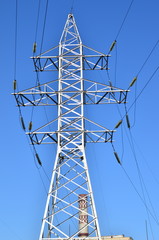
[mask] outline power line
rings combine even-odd
[[[153,78],[159,69],[159,66],[158,66],[153,73],[144,86],[140,92],[137,96],[134,101],[128,109],[127,111],[129,112],[132,107],[136,102],[147,86]],[[123,119],[125,117],[124,115]]]
[[[6,227],[6,230],[10,232],[12,236],[11,238],[12,240],[16,238],[18,240],[22,240],[24,239],[20,236],[19,235],[19,231],[18,234],[15,230],[15,229],[12,228],[13,225],[9,223],[11,222],[7,223],[6,221],[3,220],[5,219],[0,218],[0,222]]]
[[[71,5],[70,13],[73,13],[74,4],[74,0],[72,0],[72,7]]]
[[[15,47],[14,51],[15,49],[14,54],[14,80],[16,80],[16,75],[17,61],[17,28],[18,14],[18,0],[16,0],[15,9]]]
[[[135,150],[131,131],[130,129],[129,134],[130,132],[131,148],[133,153],[136,166],[139,179],[142,192],[143,198],[145,205],[145,207],[147,214],[150,227],[152,236],[153,238],[154,239],[152,227],[150,218],[148,209],[146,200],[145,196],[144,187],[146,192],[146,193],[148,197],[149,201],[153,211],[154,216],[156,219],[158,223],[158,220],[156,216],[156,214],[153,207],[152,203],[150,199],[150,197],[146,188],[141,172],[139,166],[137,159]]]
[[[140,183],[142,190],[143,197],[142,197],[132,181],[130,177],[124,168],[120,161],[120,158],[118,161],[122,167],[124,171],[132,185],[136,192],[140,198],[145,207],[147,213],[150,226],[152,235],[154,239],[151,223],[149,216],[150,214],[152,217],[159,226],[159,222],[158,220],[154,209],[147,190],[142,177],[140,169],[138,164],[136,155],[132,138],[131,131],[129,131],[130,133],[130,139],[126,131],[125,129],[125,131],[128,139],[129,145],[130,143],[131,150],[133,154],[137,168],[138,173],[140,181]],[[144,191],[143,187],[144,187],[149,200],[151,206],[153,211],[153,214],[148,207],[147,203],[146,202]],[[113,151],[115,152],[115,148],[112,142]],[[119,113],[121,117],[120,109],[119,112]],[[126,113],[127,115],[127,111],[126,109]],[[117,156],[116,158],[118,158]]]
[[[125,115],[120,119],[123,120],[127,115],[127,114],[133,106],[135,103],[136,105],[136,103],[138,99],[141,95],[147,86],[156,74],[159,69],[159,66],[158,66],[153,73],[144,86],[141,90],[139,94],[138,94],[133,102],[128,109],[127,108]]]
[[[137,189],[135,185],[131,179],[127,172],[123,166],[122,164],[121,166],[125,174],[133,187],[135,191],[139,197],[145,207],[151,216],[159,227],[159,223],[157,219],[156,221],[156,219],[153,214],[152,214],[150,210],[147,206],[147,204],[146,206],[144,200]]]
[[[43,26],[42,37],[40,51],[40,55],[42,53],[42,49],[43,45],[44,37],[45,30],[46,22],[47,15],[48,7],[49,0],[46,0],[46,2],[45,13]]]
[[[159,185],[159,181],[155,175],[154,174],[147,160],[144,155],[144,154],[135,140],[134,138],[133,140],[141,155],[146,164],[147,167],[153,178],[155,182]]]
[[[134,80],[136,79],[136,81],[138,77],[141,72],[151,56],[154,51],[159,43],[159,40],[157,40],[157,41],[154,45],[147,57],[143,63],[136,76],[134,79]],[[135,99],[132,105],[135,105],[134,108],[134,122],[132,126],[133,127],[135,125],[136,117],[136,102],[139,96],[142,92],[140,92],[140,93],[137,97],[137,83],[135,80],[134,82],[135,84],[136,82],[135,87]],[[132,80],[131,84],[130,83],[128,90],[131,86],[132,83],[133,86],[133,81]],[[147,85],[146,84],[142,91],[144,90],[144,89]],[[132,107],[131,105],[130,109]],[[128,112],[130,110],[129,108]]]
[[[128,8],[123,20],[121,25],[117,33],[115,40],[117,40],[117,38],[118,38],[121,31],[125,22],[127,17],[129,13],[131,8],[134,1],[135,0],[132,0]]]
[[[137,74],[137,76],[140,74],[147,62],[154,51],[159,43],[159,40],[157,40],[157,41],[153,47],[149,54],[142,65]]]
[[[39,18],[40,12],[41,0],[39,0],[38,5],[37,18],[35,32],[35,43],[37,39],[38,26],[39,24]]]
[[[40,10],[41,0],[39,0],[38,5],[37,17],[35,31],[35,38],[33,46],[33,57],[35,55],[37,48],[37,34],[38,30],[39,20]]]
[[[118,31],[114,41],[109,49],[108,54],[112,51],[117,42],[117,40],[119,36],[124,24],[129,13],[131,8],[134,1],[135,0],[132,0],[128,8],[123,20]]]

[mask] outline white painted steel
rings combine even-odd
[[[101,238],[100,231],[91,184],[85,152],[85,144],[91,142],[95,143],[100,142],[112,142],[113,131],[106,128],[84,117],[84,104],[90,104],[125,103],[128,91],[111,86],[86,79],[84,79],[83,70],[108,70],[108,56],[84,45],[82,43],[73,15],[69,14],[58,46],[52,48],[38,56],[33,57],[34,64],[36,72],[51,71],[58,71],[58,79],[15,93],[14,94],[18,106],[47,106],[58,105],[58,114],[57,118],[34,130],[27,133],[29,136],[33,145],[48,144],[57,143],[57,153],[55,161],[43,218],[42,223],[39,240],[68,239],[83,239],[78,236],[85,229],[79,228],[79,210],[78,200],[79,194],[85,194],[87,201],[87,212],[88,220],[87,227],[84,223],[84,228],[88,228],[88,235],[83,238],[88,239],[92,238],[100,240]],[[91,128],[84,129],[88,122]],[[53,128],[57,122],[57,131]]]
[[[58,130],[56,131],[57,137],[57,153],[49,191],[46,204],[39,240],[58,238],[62,239],[64,238],[68,239],[77,238],[80,233],[84,230],[79,228],[79,217],[78,194],[86,194],[87,198],[88,213],[88,221],[87,225],[88,231],[88,238],[93,237],[100,239],[100,233],[91,184],[86,160],[85,151],[84,106],[83,67],[82,62],[83,50],[82,44],[76,25],[73,15],[69,14],[59,45],[59,68],[58,91]],[[69,233],[70,226],[73,226],[70,231]],[[71,52],[71,59],[69,56]]]

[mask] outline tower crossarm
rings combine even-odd
[[[58,80],[55,80],[50,82],[36,86],[32,88],[15,93],[13,93],[15,97],[18,106],[45,106],[58,105],[58,95],[61,94],[66,97],[67,101],[66,101],[62,103],[65,104],[63,105],[68,104],[68,100],[69,100],[73,99],[75,95],[81,94],[81,91],[76,87],[78,82],[80,82],[78,80],[74,83],[70,84],[70,85],[65,87],[62,91],[58,91],[57,88]],[[84,85],[84,90],[82,91],[84,96],[84,100],[83,104],[99,104],[116,103],[120,104],[121,103],[126,103],[127,95],[127,94],[129,90],[124,90],[119,88],[104,84],[89,80],[85,79],[83,79]]]
[[[59,142],[57,137],[59,133],[61,140],[61,144],[60,142],[61,147],[72,144],[77,147],[80,145],[82,136],[84,133],[85,139],[84,138],[85,143],[95,143],[99,142],[103,143],[108,142],[112,142],[113,140],[113,134],[114,130],[110,130],[86,118],[84,118],[85,124],[86,126],[88,122],[90,127],[91,125],[91,129],[94,128],[94,130],[91,130],[87,129],[81,130],[80,127],[81,118],[73,119],[75,118],[71,119],[66,118],[61,121],[66,124],[62,126],[64,127],[59,131],[47,131],[47,129],[51,129],[53,128],[53,124],[55,124],[58,119],[56,119],[33,131],[26,134],[29,135],[32,144],[38,144],[36,145],[45,144],[51,144]]]
[[[78,66],[79,59],[82,59],[82,70],[108,70],[108,59],[111,56],[95,50],[85,45],[81,44],[82,52],[82,56],[79,50],[79,45],[75,44],[71,44],[74,47],[70,49],[69,44],[65,46],[65,52],[59,56],[57,52],[56,52],[58,47],[60,47],[60,45],[49,50],[36,56],[32,57],[35,69],[36,72],[49,71],[59,71],[59,60],[63,59],[62,60],[66,63],[63,64],[63,68],[67,69],[69,65],[70,66],[74,67]]]

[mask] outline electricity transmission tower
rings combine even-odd
[[[126,103],[127,91],[115,87],[85,79],[83,75],[84,70],[108,70],[108,60],[109,56],[94,50],[82,44],[82,42],[77,28],[73,14],[69,14],[58,46],[51,49],[37,56],[33,57],[36,72],[51,71],[58,71],[58,80],[51,81],[26,90],[14,93],[18,106],[48,106],[57,105],[58,111],[57,118],[34,130],[29,131],[28,134],[33,145],[57,143],[57,152],[45,208],[39,240],[64,239],[71,239],[80,238],[85,239],[93,237],[97,239],[101,237],[94,199],[88,169],[85,152],[85,147],[86,143],[108,142],[112,142],[113,130],[110,130],[88,119],[84,115],[84,104],[91,104]],[[88,122],[91,129],[86,127]],[[54,129],[57,124],[57,129]]]

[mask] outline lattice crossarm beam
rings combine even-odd
[[[52,92],[48,92],[40,91],[38,92],[29,92],[25,93],[25,92],[16,93],[12,94],[14,95],[18,106],[45,106],[58,105],[57,98],[59,92],[58,91]],[[112,90],[104,91],[98,90],[96,91],[90,90],[82,92],[84,93],[84,104],[101,104],[116,103],[120,104],[121,103],[126,103],[128,91],[124,90]],[[67,100],[63,101],[63,104],[67,105],[67,102],[69,105],[78,104],[80,100],[76,99],[76,97],[81,95],[80,91],[63,91],[62,93],[65,98],[67,98]],[[71,96],[67,94],[73,93],[75,94]],[[71,99],[72,101],[73,102],[69,103],[68,103]],[[35,99],[36,98],[39,94],[39,98]]]
[[[91,131],[87,130],[83,131],[84,132],[78,130],[78,131],[75,132],[79,134],[77,135],[76,135],[70,139],[69,138],[65,136],[66,131],[60,131],[62,132],[56,131],[55,131],[49,132],[51,131],[45,132],[28,132],[25,134],[29,135],[31,142],[33,145],[36,144],[38,145],[43,144],[57,143],[57,134],[60,133],[60,136],[67,141],[64,144],[63,142],[62,147],[69,145],[71,143],[78,147],[80,143],[81,145],[81,139],[79,139],[79,142],[75,142],[76,138],[77,140],[81,134],[84,133],[88,138],[89,139],[85,138],[85,142],[88,143],[92,142],[93,143],[101,142],[105,143],[108,142],[112,142],[113,136],[113,130],[107,131],[109,130],[103,131],[99,130]],[[51,143],[50,141],[51,139]],[[70,135],[71,137],[71,134]]]
[[[23,93],[18,94],[14,94],[16,101],[18,106],[49,106],[54,106],[58,104],[57,99],[57,94],[55,93],[42,92],[38,93],[34,93],[22,94]],[[39,95],[39,98],[35,99],[38,95]]]
[[[95,91],[85,91],[84,96],[84,104],[102,104],[115,103],[119,104],[122,103],[126,103],[127,95],[127,91],[123,90],[124,91],[111,90],[113,91],[102,91],[99,90]]]
[[[104,142],[102,143],[111,142],[114,140],[112,140],[113,138],[113,131],[93,131],[95,132],[91,131],[86,131],[85,134],[86,134],[85,141],[87,143],[91,143],[89,142],[95,143],[99,143]],[[88,138],[88,139],[86,138],[87,136]]]
[[[82,57],[83,65],[82,69],[85,70],[108,70],[108,56],[106,55],[100,55],[102,56],[94,55],[83,55]],[[35,71],[39,72],[48,71],[58,71],[59,69],[59,58],[58,56],[52,57],[49,56],[45,57],[35,57],[33,58],[35,69]],[[72,57],[71,63],[68,64],[76,65],[73,62],[76,60],[75,55],[68,55],[63,58],[63,60],[66,60],[68,57],[69,61]],[[67,62],[66,66],[64,65],[63,67],[68,67]],[[80,57],[80,55],[77,56]],[[79,67],[78,64],[77,66]]]
[[[49,57],[33,57],[33,61],[35,69],[36,72],[51,71],[58,71],[59,69],[59,59],[57,56],[56,58],[48,56]]]
[[[89,139],[85,138],[85,142],[112,142],[113,134],[114,130],[110,130],[86,118],[82,117],[81,116],[77,118],[73,118],[73,121],[69,120],[69,118],[65,117],[61,118],[61,116],[58,117],[58,118],[31,132],[27,132],[31,140],[32,145],[33,144],[43,144],[50,143],[49,139],[50,141],[51,139],[52,143],[57,143],[59,134],[62,139],[61,141],[63,147],[69,145],[70,143],[74,144],[74,146],[78,147],[81,143],[81,138],[79,138],[82,134],[86,135]],[[44,130],[48,127],[55,123],[60,117],[65,124],[62,128],[56,131],[50,131]],[[84,129],[80,128],[80,124],[76,124],[83,119],[81,118],[83,118],[86,123],[88,122],[97,129],[92,130],[86,129]]]

